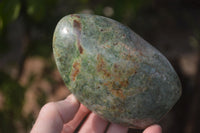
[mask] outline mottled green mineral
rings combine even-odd
[[[55,30],[53,40],[53,50],[58,69],[67,87],[77,98],[77,99],[89,109],[110,122],[117,123],[134,128],[144,128],[159,121],[173,106],[177,101],[181,94],[181,85],[178,76],[166,58],[156,49],[129,28],[114,20],[100,16],[81,14],[75,14],[66,16],[60,20]]]

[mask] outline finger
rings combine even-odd
[[[95,114],[93,113],[91,113],[88,117],[84,124],[82,126],[79,132],[82,133],[103,133],[106,128],[106,127],[108,123],[106,120],[104,120]]]
[[[144,130],[143,133],[162,133],[162,129],[161,126],[157,125],[153,125],[149,127]]]
[[[116,124],[112,123],[109,127],[107,131],[107,133],[127,133],[128,132],[128,128],[120,125],[118,124]]]
[[[72,120],[68,123],[64,125],[62,132],[63,133],[73,133],[78,126],[84,118],[90,111],[91,110],[88,110],[85,106],[81,104],[79,109],[73,120]]]
[[[63,100],[63,101],[47,103],[45,106],[43,106],[35,123],[31,132],[32,133],[37,133],[41,132],[45,133],[60,133],[62,129],[64,123],[65,123],[71,120],[79,109],[79,103],[73,95],[71,95],[66,98],[68,99]]]

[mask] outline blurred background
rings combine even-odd
[[[116,20],[128,26],[158,49],[167,57],[174,67],[181,79],[183,90],[182,96],[178,102],[173,108],[160,122],[163,128],[164,133],[200,133],[200,119],[200,0],[0,0],[0,133],[22,133],[29,132],[38,114],[40,109],[46,102],[59,100],[65,98],[69,93],[64,84],[57,70],[52,53],[52,38],[54,29],[58,21],[64,16],[73,13],[82,13],[102,15]],[[133,133],[133,130],[128,131]]]

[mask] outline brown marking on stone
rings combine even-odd
[[[140,50],[139,53],[141,56],[145,56],[144,55]]]
[[[136,65],[135,67],[125,68],[127,69],[121,68],[119,64],[114,64],[113,66],[112,73],[112,77],[114,77],[115,81],[121,81],[122,79],[122,77],[125,77],[122,75],[125,75],[126,78],[128,75],[128,77],[136,73],[137,66],[136,68]],[[123,81],[125,80],[124,78]]]
[[[114,90],[116,89],[110,89],[111,93],[116,96],[122,98],[120,99],[124,99],[125,98],[125,94],[124,96],[123,92],[121,88],[119,89]]]
[[[77,46],[81,55],[83,53],[83,49],[80,43],[81,29],[81,24],[78,20],[74,20],[73,22],[73,26],[75,30],[75,32],[77,36]]]
[[[125,88],[128,87],[129,83],[128,80],[122,80],[124,81],[120,81],[120,86]]]
[[[117,69],[118,67],[118,65],[116,64],[114,64],[114,68]]]
[[[106,45],[107,48],[111,48],[111,46],[110,45]]]
[[[116,42],[112,44],[115,46],[119,44]]]
[[[71,76],[73,81],[75,81],[75,80],[77,76],[80,71],[80,63],[78,62],[74,62],[73,65],[73,70]]]
[[[118,109],[119,108],[113,105],[111,105],[110,109],[113,111]]]
[[[76,14],[72,14],[69,16],[73,17],[80,18],[80,16]]]
[[[118,65],[116,64],[114,64],[114,68],[113,69],[114,73],[117,73],[118,71]]]
[[[110,92],[115,96],[120,98],[123,99],[125,98],[125,94],[124,96],[122,88],[124,87],[123,84],[121,86],[121,82],[118,86],[115,81],[107,81],[109,82],[105,82],[103,85],[107,87]]]
[[[107,88],[113,95],[122,99],[126,98],[125,97],[125,94],[124,96],[122,88],[124,88],[128,86],[128,81],[119,81],[121,80],[119,70],[117,64],[114,64],[114,73],[110,73],[106,68],[106,64],[101,55],[97,55],[97,62],[98,60],[97,66],[97,70],[98,72],[102,72],[105,77],[110,78],[110,77],[115,78],[103,83],[103,85],[107,87]]]
[[[135,68],[131,69],[130,67],[128,70],[121,71],[124,69],[122,68],[121,70],[120,64],[113,64],[112,69],[111,68],[112,72],[108,71],[106,62],[105,61],[99,53],[97,56],[97,71],[103,73],[103,76],[109,80],[109,81],[103,83],[103,87],[104,85],[113,95],[122,99],[126,98],[126,96],[124,94],[123,89],[128,87],[129,83],[128,78],[124,78],[127,77],[128,75],[128,77],[135,73]]]
[[[98,60],[97,67],[97,71],[100,72],[101,72],[105,75],[103,76],[110,77],[111,75],[111,73],[107,71],[109,70],[106,69],[106,64],[102,57],[100,57],[102,56],[98,54],[97,57],[97,62]]]
[[[102,47],[106,49],[107,48],[111,48],[111,46],[109,45],[105,45]]]
[[[127,70],[127,74],[131,76],[131,75],[136,74],[136,68],[129,68],[131,69]]]
[[[135,60],[136,56],[137,56],[136,53],[136,49],[134,48],[132,48],[127,45],[123,43],[119,43],[125,50],[126,48],[126,52],[124,52],[120,53],[124,59],[129,60],[133,60],[131,61]]]
[[[113,105],[111,105],[110,108],[111,111],[115,111],[120,113],[124,112],[123,106]],[[117,116],[118,115],[120,114],[115,114],[116,118]]]
[[[113,81],[107,81],[109,82],[105,82],[103,85],[107,87],[109,90],[113,88]]]
[[[61,57],[60,53],[56,51],[55,53],[56,53],[57,58]]]
[[[55,46],[54,51],[55,54],[57,59],[58,58],[61,57],[60,52],[58,52],[58,50]],[[54,46],[54,45],[53,44],[53,46]]]

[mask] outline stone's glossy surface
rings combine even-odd
[[[166,58],[157,50],[130,29],[116,21],[104,17],[92,15],[75,14],[73,15],[69,15],[61,19],[55,30],[53,41],[53,49],[55,58],[58,68],[65,83],[69,89],[78,99],[82,103],[91,110],[107,120],[134,128],[144,128],[160,120],[162,116],[168,112],[180,97],[181,93],[181,85],[178,76]]]

